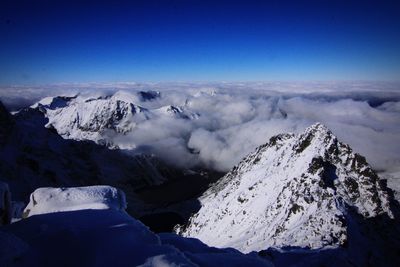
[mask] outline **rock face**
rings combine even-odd
[[[126,209],[127,205],[124,192],[113,187],[109,186],[89,186],[87,187],[63,188],[41,188],[37,189],[31,194],[29,203],[24,211],[23,217],[28,217],[34,215],[58,212],[79,210],[92,209],[111,209],[119,211],[123,211]]]
[[[383,183],[367,163],[364,157],[352,152],[349,146],[342,143],[322,124],[315,124],[299,135],[285,134],[272,137],[268,143],[257,148],[255,152],[245,158],[201,197],[201,209],[191,217],[187,227],[178,227],[177,230],[182,236],[198,238],[209,245],[220,247],[234,247],[243,252],[258,251],[271,247],[295,246],[313,248],[346,246],[348,236],[347,225],[350,211],[366,219],[382,216],[393,218],[388,193]]]

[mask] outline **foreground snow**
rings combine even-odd
[[[90,186],[86,187],[66,188],[40,188],[36,190],[31,194],[29,203],[24,212],[24,216],[28,217],[33,215],[50,213],[66,211],[70,211],[88,209],[113,209],[119,211],[123,211],[126,209],[127,205],[124,192],[113,187],[109,186]]]
[[[211,248],[195,239],[183,238],[173,234],[164,234],[160,236],[153,233],[144,225],[123,212],[125,201],[118,201],[123,193],[111,187],[101,186],[63,189],[59,188],[45,188],[36,190],[32,195],[31,200],[28,206],[32,209],[29,217],[13,224],[0,228],[0,266],[168,266],[272,266],[271,262],[255,255],[245,255],[233,249],[221,249]]]

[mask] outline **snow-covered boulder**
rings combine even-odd
[[[127,205],[124,192],[113,187],[109,186],[90,186],[86,187],[62,188],[40,188],[36,190],[31,194],[29,203],[24,211],[23,217],[28,217],[34,215],[58,212],[91,209],[111,209],[119,211],[123,211],[126,209]]]
[[[9,188],[7,184],[3,182],[0,182],[0,225],[10,224],[11,220],[11,212],[12,214],[11,205],[11,194],[9,190]]]

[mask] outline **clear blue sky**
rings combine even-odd
[[[260,1],[167,1],[61,1],[37,1],[1,0],[0,8],[0,85],[57,83],[61,82],[158,81],[312,80],[400,80],[400,1]]]

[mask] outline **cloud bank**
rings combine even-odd
[[[195,119],[184,119],[171,116],[160,116],[137,124],[131,133],[124,135],[110,136],[113,142],[122,148],[130,148],[136,153],[154,153],[170,163],[186,167],[205,166],[221,171],[227,171],[258,146],[267,142],[272,135],[285,132],[300,132],[313,123],[319,121],[326,125],[343,141],[349,144],[357,152],[367,157],[367,161],[376,169],[391,172],[400,172],[400,85],[395,83],[362,82],[288,83],[252,83],[141,83],[95,84],[61,85],[37,88],[17,87],[1,88],[0,98],[10,107],[17,107],[28,104],[45,96],[67,94],[109,94],[120,89],[130,93],[140,90],[159,90],[162,96],[152,101],[142,101],[138,99],[136,104],[149,109],[155,109],[168,105],[172,105],[182,108],[186,113],[196,114]]]

